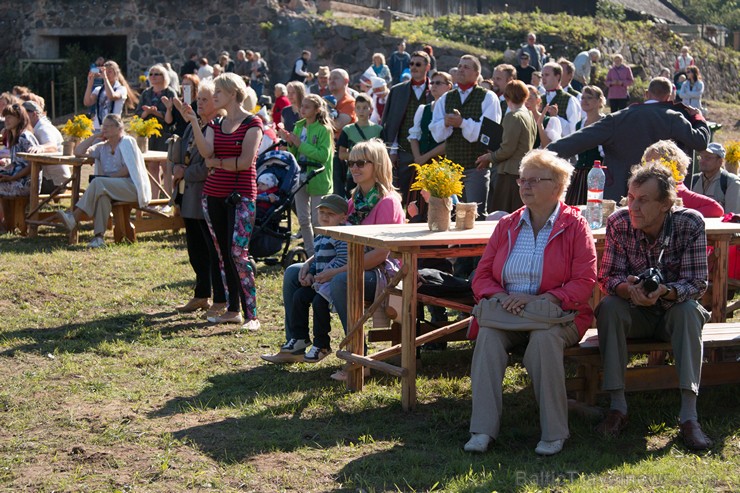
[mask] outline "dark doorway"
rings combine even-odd
[[[113,60],[117,62],[123,74],[127,73],[127,36],[61,36],[59,39],[59,58],[67,58],[69,55],[69,51],[72,47],[77,46],[82,51],[91,55],[89,62],[92,64],[98,56]]]

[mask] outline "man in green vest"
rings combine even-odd
[[[502,114],[500,104],[494,93],[484,89],[477,84],[481,69],[480,61],[472,55],[463,55],[459,62],[457,71],[455,75],[457,87],[448,92],[439,99],[435,105],[430,128],[432,135],[437,142],[446,142],[446,157],[464,168],[463,188],[463,202],[477,202],[479,215],[483,216],[487,215],[487,200],[490,182],[490,170],[487,166],[478,169],[476,162],[477,157],[490,151],[479,139],[483,117],[500,123]]]
[[[547,106],[557,106],[558,112],[558,117],[561,121],[562,133],[562,138],[575,132],[577,124],[581,117],[581,109],[576,98],[564,91],[561,85],[561,80],[563,71],[560,64],[553,62],[548,62],[544,67],[542,71],[542,83],[546,90],[546,94],[542,98],[541,111]]]
[[[575,72],[575,68],[574,64],[565,58],[562,57],[556,61],[561,66],[562,70],[561,85],[564,91],[573,96],[577,98],[580,103],[581,96],[581,92],[573,88],[572,83],[573,77]]]

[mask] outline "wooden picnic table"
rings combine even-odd
[[[416,404],[416,366],[417,268],[417,259],[435,257],[446,258],[478,256],[482,254],[497,223],[493,221],[478,221],[473,229],[430,232],[426,224],[395,224],[325,227],[315,228],[316,234],[324,234],[347,242],[348,248],[348,328],[353,327],[364,315],[363,253],[365,247],[389,249],[393,255],[401,258],[404,268],[402,272],[402,305],[404,309],[401,315],[401,368],[395,374],[400,376],[402,384],[402,406],[404,410],[412,410]],[[709,278],[713,284],[712,299],[712,322],[724,322],[727,303],[727,268],[729,244],[735,235],[740,233],[740,223],[722,223],[719,218],[705,219],[708,244],[714,247],[715,263]],[[349,367],[347,385],[350,390],[362,391],[363,385],[363,374],[361,365],[355,364]],[[347,349],[361,358],[364,351],[364,331],[361,326],[349,338]],[[598,251],[602,251],[605,238],[605,227],[593,231]]]
[[[45,153],[41,154],[25,153],[18,154],[27,160],[31,167],[31,177],[29,203],[29,209],[25,219],[29,227],[29,236],[33,237],[38,235],[38,225],[59,226],[53,214],[40,214],[40,209],[52,200],[62,197],[67,191],[67,187],[71,182],[71,192],[70,196],[72,209],[80,199],[82,167],[86,165],[94,165],[94,159],[90,157],[67,156],[57,153]],[[47,197],[41,200],[39,192],[42,167],[51,165],[67,165],[71,167],[71,177],[60,185]],[[162,163],[167,161],[167,152],[161,151],[149,151],[143,155],[145,163]],[[69,244],[76,244],[78,240],[78,231],[76,227],[69,235]],[[168,196],[167,191],[161,190]]]

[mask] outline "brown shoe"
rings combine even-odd
[[[627,415],[624,414],[616,410],[610,410],[607,414],[605,419],[595,428],[596,432],[607,437],[617,437],[627,425],[628,421]]]
[[[713,444],[712,440],[703,432],[699,424],[696,420],[689,420],[679,425],[680,430],[680,434],[686,447],[692,450],[705,450],[711,447]]]
[[[189,302],[184,305],[176,307],[176,311],[183,313],[188,313],[193,312],[199,310],[207,310],[210,308],[210,304],[208,298],[192,298]]]
[[[205,315],[206,319],[210,317],[217,317],[223,314],[226,310],[228,305],[226,302],[220,303],[216,303],[214,302],[207,311]]]

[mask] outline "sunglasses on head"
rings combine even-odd
[[[371,161],[365,160],[361,160],[347,161],[348,167],[348,169],[352,169],[354,167],[358,167],[356,168],[360,169],[364,168],[366,164],[371,163]]]

